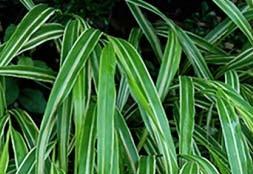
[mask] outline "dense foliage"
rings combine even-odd
[[[174,174],[178,173],[185,174],[253,174],[253,91],[252,80],[253,34],[250,22],[253,18],[253,1],[249,0],[236,4],[228,0],[212,0],[213,5],[217,6],[213,12],[208,4],[202,4],[202,13],[195,13],[184,21],[184,25],[170,18],[158,8],[143,0],[125,0],[126,4],[138,26],[131,29],[128,40],[103,32],[95,27],[105,29],[109,19],[106,16],[112,7],[114,1],[105,1],[106,6],[91,1],[83,7],[76,4],[72,1],[66,6],[59,0],[49,5],[35,3],[31,0],[19,0],[28,9],[26,14],[17,25],[10,25],[5,31],[0,50],[0,173],[35,174],[61,174],[65,173],[86,174],[135,174]],[[95,7],[99,13],[88,20],[84,13],[94,10]],[[103,26],[93,22],[104,15]],[[218,17],[215,13],[219,9],[224,17]]]

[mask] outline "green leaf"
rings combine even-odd
[[[116,64],[116,60],[113,49],[112,45],[108,44],[103,50],[100,60],[99,78],[98,91],[98,97],[97,106],[98,104],[97,113],[97,125],[98,157],[98,174],[108,174],[112,173],[113,154],[114,142],[114,113],[115,109],[116,91],[115,87],[114,76]]]
[[[21,134],[12,127],[11,128],[11,140],[14,153],[15,161],[17,169],[18,168],[25,157],[28,150],[26,146],[25,142]]]
[[[9,113],[14,117],[18,124],[21,129],[23,135],[29,148],[30,149],[35,146],[38,136],[39,131],[38,128],[35,123],[32,119],[30,115],[24,111],[23,111],[19,109],[12,109],[14,110],[9,110]]]
[[[238,27],[245,35],[248,39],[251,44],[253,44],[253,38],[252,29],[248,21],[247,20],[240,11],[235,5],[234,3],[228,0],[213,0],[214,3],[230,18]]]
[[[4,39],[4,42],[8,41],[8,40],[14,32],[16,28],[16,25],[12,24],[10,24],[5,31],[3,41]]]
[[[0,66],[4,66],[8,65],[11,61],[18,53],[25,44],[28,41],[32,34],[36,32],[40,27],[42,25],[54,14],[55,10],[51,8],[49,8],[45,5],[37,5],[27,14],[19,24],[9,40],[7,42],[0,54]]]
[[[81,129],[80,136],[81,140],[77,142],[80,142],[80,149],[79,154],[80,152],[81,156],[78,162],[79,166],[78,167],[78,173],[82,173],[87,174],[94,173],[95,157],[96,152],[95,148],[96,144],[96,131],[97,133],[96,125],[97,121],[96,120],[97,115],[96,108],[95,104],[91,103],[88,110],[84,120],[83,123],[83,129]]]
[[[156,88],[157,86],[158,93],[162,101],[164,100],[168,92],[172,81],[178,70],[181,57],[181,54],[182,50],[178,40],[175,32],[169,30],[167,38],[168,36],[168,38],[167,42],[163,56],[161,66],[159,70],[158,78],[156,84]]]
[[[229,85],[235,90],[239,93],[240,93],[240,82],[239,77],[236,71],[227,71],[225,74],[225,83]]]
[[[127,4],[133,15],[135,19],[139,25],[143,32],[150,44],[158,60],[158,62],[160,62],[162,58],[162,52],[161,45],[159,39],[156,34],[154,29],[152,25],[146,18],[138,7],[130,3],[127,3]]]
[[[57,117],[57,134],[59,151],[59,167],[65,171],[67,174],[68,170],[68,148],[70,136],[71,124],[71,122],[73,111],[75,115],[75,123],[78,122],[79,124],[83,124],[80,118],[77,122],[76,120],[77,114],[79,117],[80,113],[76,108],[76,103],[80,103],[79,99],[82,98],[82,95],[78,93],[75,96],[75,92],[73,92],[73,96],[71,92],[63,102],[62,105],[59,110]],[[69,21],[66,26],[64,31],[62,44],[61,46],[61,50],[60,65],[62,66],[64,62],[66,59],[68,52],[69,52],[80,35],[80,32],[82,32],[78,30],[80,29],[79,24],[77,20],[72,20],[74,21]],[[80,136],[76,133],[78,132],[79,134],[80,128],[76,126],[75,130],[76,134],[75,161],[75,165],[79,162],[78,158],[80,153],[79,150],[80,149],[79,144]],[[79,84],[81,72],[78,78],[77,77],[77,82],[75,83],[74,87],[75,89],[76,84]],[[76,170],[78,170],[78,166],[75,166],[75,171]],[[73,91],[76,91],[76,90],[73,89]],[[61,132],[65,132],[64,134]],[[83,111],[82,114],[83,116]]]
[[[117,102],[116,102],[119,109],[122,110],[127,101],[127,100],[129,96],[129,90],[127,82],[127,80],[123,75],[121,78],[120,85],[117,97]],[[131,31],[131,32],[128,39],[131,44],[137,49],[139,48],[139,44],[142,34],[141,30],[136,28],[133,28]]]
[[[40,114],[44,112],[46,105],[46,100],[43,94],[40,90],[28,88],[24,88],[26,89],[22,89],[20,95],[18,99],[19,103],[27,110],[30,112],[34,113],[38,113]]]
[[[6,174],[4,173],[6,173],[9,161],[9,157],[10,159],[9,154],[9,131],[8,131],[5,143],[3,147],[3,149],[0,149],[1,150],[3,151],[0,151],[0,173]]]
[[[6,90],[5,92],[5,80],[4,78],[0,78],[0,118],[3,117],[4,117],[6,110],[7,107],[5,94]]]
[[[34,4],[32,0],[20,0],[21,3],[29,10],[31,10],[34,6]]]
[[[132,170],[136,173],[136,165],[140,158],[132,136],[127,124],[126,123],[122,114],[118,111],[115,114],[115,126],[118,132],[118,134],[125,150],[126,152],[126,154],[131,165]]]
[[[32,58],[24,56],[20,56],[19,58],[18,56],[18,60],[17,65],[29,66],[33,66],[34,65],[33,62]]]
[[[16,101],[16,100],[18,97],[20,92],[18,84],[16,79],[12,78],[5,78],[6,91],[5,95],[6,97],[6,101],[7,105],[9,105]]]
[[[253,6],[253,1],[251,0],[246,0],[246,1],[248,5],[248,6],[252,8]]]
[[[194,103],[195,105],[194,96],[194,89],[193,84],[191,78],[187,77],[179,77],[180,95],[180,114],[179,129],[180,133],[179,138],[179,153],[182,154],[187,154],[189,155],[193,153],[193,136],[194,126],[195,118],[194,120],[195,114],[195,110]]]
[[[189,61],[190,61],[193,66],[195,73],[200,77],[207,79],[213,79],[212,73],[210,71],[204,58],[201,53],[187,34],[181,29],[177,27],[177,34],[178,38],[180,41],[182,48],[184,52],[187,56]]]
[[[139,163],[139,167],[137,173],[140,174],[155,174],[156,170],[156,160],[154,156],[142,156],[140,159]]]
[[[225,143],[226,149],[231,170],[233,174],[241,174],[248,173],[247,164],[246,153],[243,140],[243,135],[241,129],[240,123],[237,115],[234,109],[228,101],[224,94],[221,90],[218,90],[217,95],[217,101],[216,106],[218,110],[220,120],[222,128],[223,136]]]
[[[43,158],[45,153],[45,148],[48,142],[51,132],[53,125],[54,113],[59,105],[65,98],[69,93],[73,86],[77,76],[81,70],[84,66],[90,54],[93,50],[99,39],[102,33],[97,30],[91,29],[87,29],[89,30],[84,31],[75,43],[69,52],[58,74],[53,87],[50,94],[44,114],[40,129],[41,129],[38,140],[37,144],[38,146],[36,154],[38,163],[37,164],[36,170],[39,174],[43,174],[44,168],[44,162]]]
[[[55,23],[48,23],[50,24],[45,24],[40,27],[32,36],[31,34],[31,38],[27,41],[18,54],[19,54],[28,50],[30,50],[38,46],[39,45],[48,41],[60,38],[63,34],[63,26],[59,24]]]
[[[19,78],[29,79],[32,80],[44,82],[53,83],[55,79],[55,74],[53,71],[43,68],[34,67],[21,65],[8,65],[10,66],[0,67],[0,76],[12,77]],[[11,83],[10,85],[15,85],[15,82],[11,82],[9,79],[10,82],[7,82],[7,85],[9,85],[9,83]],[[13,93],[16,90],[12,90]],[[11,87],[13,88],[15,86]],[[8,88],[7,91],[8,93]],[[8,81],[8,77],[7,80]],[[7,86],[9,87],[11,86]]]
[[[200,166],[202,172],[203,171],[204,173],[213,174],[219,174],[218,170],[215,167],[212,163],[205,158],[203,157],[191,155],[182,155],[183,158],[190,161],[195,162]]]
[[[198,174],[200,173],[200,169],[197,163],[193,162],[188,162],[184,164],[180,170],[179,174]]]
[[[147,119],[144,118],[146,126],[147,125],[151,124],[153,128],[149,129],[151,135],[155,135],[155,137],[159,145],[160,153],[164,155],[163,162],[164,162],[165,172],[170,173],[177,172],[177,166],[176,155],[174,145],[170,131],[170,127],[164,110],[155,87],[149,74],[140,56],[136,50],[127,42],[122,39],[109,38],[113,45],[115,51],[118,57],[118,62],[128,81],[129,87],[132,95],[139,105],[142,110],[148,115]]]

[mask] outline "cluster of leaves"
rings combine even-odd
[[[81,173],[116,174],[121,173],[156,174],[194,173],[206,174],[249,174],[253,173],[252,155],[253,151],[253,126],[252,57],[253,34],[249,21],[253,19],[253,1],[249,0],[240,10],[235,4],[228,0],[212,0],[228,17],[216,26],[204,37],[182,29],[158,9],[142,0],[125,0],[140,28],[132,28],[128,41],[114,37],[93,28],[78,15],[70,15],[71,19],[66,24],[58,22],[59,10],[42,4],[35,5],[31,0],[20,0],[29,11],[6,40],[0,47],[0,173],[16,174]],[[39,87],[49,88],[50,92],[40,125],[36,124],[34,114],[26,105],[33,102],[34,92],[28,89],[24,90],[28,97],[20,102],[24,107],[8,107],[8,77],[35,81]],[[44,64],[33,59],[21,56],[48,41],[54,44],[60,58],[59,69],[55,72]],[[226,51],[219,44],[237,29],[247,38],[244,48],[237,53]],[[160,67],[156,76],[151,78],[152,71],[145,65],[141,39],[145,39],[151,46],[154,56]],[[142,10],[146,10],[158,16],[163,21],[154,26],[144,14]],[[35,103],[37,111],[43,103]],[[164,38],[167,44],[161,44]]]

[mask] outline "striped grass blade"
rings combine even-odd
[[[12,147],[14,153],[16,168],[18,168],[19,167],[21,163],[24,159],[26,155],[28,150],[26,146],[26,144],[21,134],[12,127],[11,126],[10,131]]]
[[[115,114],[115,126],[119,136],[120,142],[122,143],[127,155],[129,162],[134,173],[136,173],[136,165],[138,162],[140,158],[132,136],[127,124],[126,123],[122,114],[117,109],[117,111]]]
[[[80,141],[78,141],[80,144],[80,152],[79,150],[80,155],[78,163],[79,163],[77,173],[83,174],[87,174],[94,173],[95,160],[96,150],[96,131],[97,131],[96,127],[97,119],[96,121],[97,115],[96,109],[98,109],[94,103],[90,103],[90,105],[86,115],[84,119],[83,128],[80,133]]]
[[[198,164],[194,162],[188,162],[184,164],[180,170],[179,174],[198,174],[200,173],[200,169]]]
[[[179,139],[179,153],[182,154],[187,154],[189,155],[193,153],[193,136],[194,126],[195,118],[194,120],[195,114],[195,110],[194,103],[195,105],[194,98],[194,87],[191,78],[183,76],[184,77],[179,77],[180,95],[180,113],[179,130],[180,134]]]
[[[168,92],[172,81],[178,70],[180,62],[182,49],[181,48],[180,44],[176,35],[176,33],[170,30],[168,33],[168,38],[167,42],[163,56],[162,61],[157,80],[156,85],[158,92],[159,95],[162,101],[164,100]]]
[[[210,174],[219,174],[218,170],[215,167],[210,161],[205,158],[200,156],[190,155],[182,155],[183,158],[190,161],[197,163],[200,167],[200,170],[205,173]]]
[[[10,134],[10,130],[8,130],[8,132],[6,136],[6,140],[4,144],[3,143],[3,147],[0,150],[1,150],[0,153],[0,173],[4,173],[2,174],[6,173],[9,162],[9,144]]]
[[[135,19],[139,25],[143,32],[150,44],[153,49],[154,52],[157,58],[158,62],[161,62],[162,56],[162,51],[160,41],[155,32],[155,30],[150,22],[149,22],[141,11],[139,7],[134,5],[130,3],[127,3],[127,4]]]
[[[3,76],[21,78],[27,79],[44,82],[53,83],[55,79],[55,73],[46,69],[37,67],[20,65],[10,65],[8,66],[0,67],[0,76]]]
[[[26,143],[29,149],[33,148],[36,144],[37,138],[38,138],[39,130],[32,118],[29,114],[22,110],[18,109],[13,109],[8,111],[10,113],[11,117],[13,117],[18,124],[21,129],[22,133],[26,141]]]
[[[75,105],[72,94],[70,93],[66,98],[59,109],[59,114],[56,115],[58,116],[57,123],[57,136],[59,143],[58,142],[59,148],[59,167],[66,172],[68,172],[68,148],[70,136],[70,131],[72,115],[73,111],[76,115],[76,113],[73,108],[73,105]],[[80,30],[80,25],[78,21],[76,20],[70,20],[67,24],[64,30],[62,43],[61,44],[60,63],[61,67],[66,59],[68,53],[77,39],[81,31]],[[78,144],[80,144],[76,142],[75,150],[78,149]],[[80,137],[75,137],[77,142],[78,141],[80,140]],[[76,128],[75,132],[79,131],[80,130]],[[76,163],[80,160],[75,160]],[[76,156],[77,152],[75,155],[75,159],[77,157]],[[77,169],[77,167],[74,168]]]
[[[114,79],[114,75],[116,67],[116,56],[114,55],[114,51],[112,46],[110,43],[104,47],[100,60],[99,77],[98,91],[97,110],[97,150],[98,174],[112,174],[113,170],[114,148],[114,143],[115,139],[114,134],[115,129],[114,122],[116,96],[116,92]]]
[[[248,39],[251,44],[253,44],[253,38],[252,29],[249,23],[245,17],[243,15],[240,10],[236,7],[234,3],[228,0],[213,0],[213,1],[218,7],[222,9],[222,10],[238,27],[245,35]]]
[[[142,156],[140,159],[139,163],[139,167],[137,173],[138,174],[155,174],[156,168],[156,160],[154,156]]]
[[[29,10],[30,10],[35,6],[33,1],[31,0],[20,0],[21,3]]]
[[[221,90],[217,90],[217,101],[216,106],[218,110],[220,120],[222,128],[223,136],[224,139],[229,162],[231,168],[232,174],[244,174],[248,173],[247,161],[246,154],[247,153],[245,150],[243,136],[241,129],[241,128],[238,117],[233,107],[224,94]]]
[[[0,80],[0,118],[3,118],[5,114],[7,106],[6,104],[5,89],[5,79],[1,77]]]
[[[213,79],[213,77],[204,59],[204,58],[193,42],[190,38],[187,34],[185,34],[187,33],[177,26],[159,10],[155,7],[148,3],[142,0],[127,0],[127,2],[143,8],[157,15],[163,19],[168,26],[170,26],[171,29],[175,31],[180,42],[183,50],[187,56],[189,60],[192,64],[197,75],[206,79]]]
[[[120,85],[117,97],[117,102],[116,102],[119,109],[121,111],[126,103],[129,96],[129,90],[127,82],[127,80],[123,75],[121,78]],[[133,28],[131,31],[131,32],[128,39],[129,43],[131,43],[138,51],[139,49],[139,44],[142,34],[141,30],[137,28]]]
[[[240,80],[237,72],[232,70],[231,71],[227,71],[225,74],[225,83],[229,85],[236,91],[237,91],[238,94],[240,94]]]
[[[54,14],[55,10],[52,8],[47,7],[46,5],[37,5],[30,11],[27,14],[22,20],[17,27],[15,31],[7,42],[0,54],[0,66],[4,66],[8,65],[11,61],[17,54],[27,42],[33,34]]]
[[[170,173],[177,172],[178,169],[177,166],[176,156],[174,144],[170,131],[170,127],[164,110],[155,87],[149,74],[140,56],[134,47],[127,42],[123,40],[110,37],[108,38],[112,43],[115,51],[118,57],[118,62],[128,81],[129,87],[133,97],[136,100],[140,107],[147,114],[147,118],[144,119],[147,125],[151,125],[150,134],[154,135],[159,145],[160,151],[164,156],[164,165],[166,173]]]
[[[41,44],[46,42],[52,40],[60,38],[63,34],[63,26],[57,23],[48,23],[50,24],[45,24],[40,27],[31,37],[25,44],[19,52],[18,54],[19,54],[25,51],[30,50]]]
[[[234,22],[229,19],[231,18],[227,18],[224,20],[210,31],[205,37],[205,38],[209,43],[217,45],[221,41],[234,31],[237,27],[237,26]],[[246,6],[242,8],[241,11],[245,17],[248,21],[253,19],[253,10],[249,10],[248,7],[249,6]]]
[[[47,105],[40,128],[41,132],[40,132],[37,144],[38,146],[36,154],[37,162],[36,172],[39,174],[43,174],[44,166],[44,160],[43,158],[45,154],[47,144],[52,130],[54,117],[54,113],[59,105],[65,98],[69,93],[75,82],[77,76],[81,70],[84,66],[90,54],[93,50],[99,39],[102,33],[97,30],[91,29],[84,31],[75,43],[68,54],[58,74],[53,87],[51,91]]]

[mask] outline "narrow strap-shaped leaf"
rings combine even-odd
[[[234,3],[228,0],[213,0],[213,1],[217,6],[223,10],[223,12],[227,14],[228,16],[238,27],[245,35],[248,39],[251,44],[253,44],[253,38],[252,29],[248,21],[247,20],[240,11],[235,5]]]
[[[241,117],[244,121],[248,128],[252,131],[253,131],[253,115],[252,117],[253,110],[253,106],[249,105],[251,104],[249,103],[231,87],[220,82],[214,81],[205,80],[197,78],[194,78],[194,83],[199,90],[204,93],[207,94],[213,98],[216,98],[216,93],[218,88],[224,89],[223,90],[227,97],[236,108],[240,114]]]
[[[188,162],[184,164],[180,170],[179,174],[199,174],[200,172],[200,168],[198,164],[194,162]]]
[[[26,156],[20,165],[17,169],[16,174],[30,174],[34,168],[35,164],[36,156],[35,157],[36,153],[36,149],[35,147],[31,149],[26,155]]]
[[[230,56],[218,55],[207,55],[205,58],[206,62],[209,64],[213,64],[222,65],[226,64],[233,59],[234,59],[234,56]]]
[[[99,62],[102,50],[101,46],[98,44],[95,48],[91,55],[91,59],[90,60],[92,68],[92,75],[93,79],[96,92],[97,92],[98,84],[99,68]]]
[[[139,165],[139,166],[137,174],[155,174],[156,168],[156,160],[154,156],[143,156],[140,158]]]
[[[78,169],[78,173],[88,174],[93,173],[94,173],[95,155],[96,151],[95,149],[96,137],[96,117],[97,115],[96,108],[95,104],[91,103],[86,115],[85,118],[82,131],[80,134],[81,136],[80,135],[81,140],[77,142],[80,142],[80,152],[79,150],[80,155]]]
[[[37,160],[37,165],[36,169],[39,174],[43,174],[44,168],[44,163],[43,158],[45,154],[45,148],[48,142],[53,124],[52,120],[53,120],[54,113],[59,105],[69,93],[74,84],[77,76],[81,70],[84,66],[90,54],[93,50],[99,39],[102,33],[97,30],[89,29],[83,32],[67,55],[66,59],[61,67],[50,94],[46,109],[43,118],[40,129],[41,131],[39,135],[37,153],[36,152]]]
[[[144,111],[148,114],[148,124],[152,124],[152,129],[149,130],[151,135],[155,135],[159,144],[160,151],[164,156],[164,166],[166,167],[165,172],[170,173],[177,172],[177,166],[176,155],[174,145],[170,131],[170,127],[164,110],[155,87],[149,74],[140,56],[134,47],[124,40],[112,38],[110,36],[109,40],[113,43],[114,49],[118,57],[118,61],[128,80],[129,87],[133,97]]]
[[[29,10],[30,10],[35,6],[32,0],[20,0],[21,3]]]
[[[35,172],[36,156],[36,147],[33,147],[26,155],[24,159],[18,168],[16,172],[16,174],[34,174]],[[48,163],[48,160],[46,160],[48,157],[50,153],[53,149],[55,147],[55,143],[53,142],[52,142],[48,144],[47,149],[47,150],[44,156],[44,161],[45,159]],[[48,172],[48,169],[46,169],[45,172],[45,174],[47,170]]]
[[[97,132],[98,164],[98,174],[111,174],[113,170],[112,169],[113,160],[114,156],[113,154],[114,144],[114,114],[115,108],[116,92],[114,79],[114,75],[116,67],[116,60],[113,48],[111,44],[108,44],[103,50],[100,60],[99,79],[98,89],[97,114]]]
[[[167,18],[166,15],[163,14],[159,9],[148,3],[142,0],[126,0],[127,3],[132,4],[136,6],[141,7],[149,11],[150,11],[155,14],[161,17],[170,27],[174,28],[174,24],[175,25],[173,21]]]
[[[253,55],[253,49],[251,48],[250,48],[246,50],[233,59],[229,62],[227,64],[224,68],[225,71],[231,70],[235,70],[240,69],[245,67],[250,66],[252,65]]]
[[[4,84],[5,86],[4,81],[5,81],[4,78],[0,78],[0,118],[4,117],[6,110],[7,107],[5,93],[5,89]]]
[[[17,169],[25,157],[28,150],[26,146],[26,144],[21,134],[12,127],[11,128],[11,140],[14,153],[15,161]]]
[[[19,54],[25,51],[30,50],[43,43],[47,42],[47,41],[59,38],[63,35],[63,26],[59,24],[55,23],[51,23],[43,25],[31,36],[31,38],[22,48],[19,52],[18,54]]]
[[[177,27],[177,33],[178,39],[179,39],[183,50],[186,55],[187,55],[188,59],[191,63],[192,64],[197,75],[203,78],[208,79],[213,79],[212,73],[210,71],[204,58],[198,49],[188,35],[181,29]]]
[[[222,40],[225,38],[237,28],[237,26],[234,22],[229,19],[231,18],[227,18],[224,20],[211,30],[205,37],[205,38],[208,42],[212,44],[216,44],[216,45]],[[246,6],[241,9],[241,10],[243,14],[247,20],[252,20],[253,18],[253,10],[248,10],[248,6]]]
[[[19,109],[12,109],[14,110],[9,110],[9,112],[15,119],[20,127],[27,144],[28,144],[28,147],[31,148],[35,146],[37,139],[39,130],[38,129],[36,125],[32,119],[30,115],[23,111]]]
[[[120,111],[121,110],[122,110],[125,104],[126,103],[129,96],[129,90],[127,82],[127,80],[123,75],[121,78],[119,90],[117,97],[117,105]],[[139,48],[139,44],[142,34],[141,30],[136,28],[133,28],[130,33],[128,41],[138,50]]]
[[[65,28],[63,36],[62,46],[61,53],[61,65],[64,62],[68,54],[68,53],[72,47],[79,35],[80,29],[79,22],[76,20],[72,20],[74,21],[69,21]]]
[[[8,131],[7,135],[6,140],[2,149],[1,150],[3,151],[0,151],[0,173],[6,174],[4,173],[6,173],[9,162],[9,157],[10,159],[9,152],[9,147],[10,131]]]
[[[174,31],[169,31],[168,36],[167,35],[168,39],[167,42],[163,56],[161,66],[159,70],[158,78],[156,84],[156,88],[157,86],[158,93],[162,101],[164,100],[167,94],[172,81],[178,70],[181,57],[181,54],[182,50],[180,44]]]
[[[120,174],[121,170],[122,167],[123,169],[123,166],[120,166],[120,165],[122,161],[119,160],[121,160],[120,157],[120,147],[121,147],[119,143],[119,139],[118,135],[116,131],[114,131],[114,149],[113,156],[114,154],[113,159],[113,167],[112,171],[113,169],[112,173],[115,174]]]
[[[219,55],[227,55],[227,53],[221,49],[215,46],[206,40],[206,39],[199,36],[193,33],[189,32],[186,33],[189,35],[189,36],[193,41],[196,45],[207,52],[208,52]]]
[[[245,150],[243,136],[240,124],[239,119],[233,107],[227,99],[224,94],[221,90],[218,90],[217,95],[217,101],[216,106],[218,110],[220,120],[222,128],[223,136],[224,139],[229,162],[232,174],[243,174],[248,173],[247,166],[246,152]]]
[[[59,143],[58,142],[59,152],[59,167],[66,172],[68,172],[68,150],[69,138],[71,123],[72,116],[73,106],[72,94],[70,93],[64,101],[61,106],[59,110],[59,112],[57,120],[57,136]],[[68,53],[77,39],[80,33],[79,29],[79,22],[76,20],[72,20],[67,23],[67,24],[64,31],[62,44],[61,46],[61,50],[60,65],[62,66],[65,60]],[[77,141],[79,141],[81,137],[77,137]],[[75,149],[79,149],[77,144]],[[76,163],[79,160],[75,160]],[[77,167],[74,168],[77,170]]]
[[[0,76],[6,76],[19,78],[30,79],[32,80],[46,82],[53,83],[55,79],[55,73],[52,72],[48,70],[47,69],[30,66],[16,65],[9,65],[11,66],[0,67]]]
[[[69,97],[64,100],[63,104],[59,107],[59,111],[57,113],[58,118],[57,121],[57,133],[58,147],[59,167],[66,172],[67,172],[68,160],[68,150],[70,131],[72,114],[73,112],[72,105],[72,101],[70,97]]]
[[[162,18],[166,23],[169,26],[175,31],[181,44],[183,50],[187,56],[189,60],[192,64],[197,75],[206,79],[213,79],[213,77],[203,57],[200,52],[186,33],[182,29],[177,26],[159,10],[155,7],[150,4],[146,3],[145,1],[139,0],[127,0],[127,2],[144,8],[149,11],[150,11],[155,14]]]
[[[225,174],[229,174],[230,172],[229,164],[227,158],[225,150],[212,136],[208,135],[206,135],[206,130],[203,129],[199,127],[195,127],[195,133],[194,137],[195,137],[197,142],[201,145],[202,145],[208,149],[209,153],[211,156],[212,161],[220,171]]]
[[[158,62],[160,62],[162,58],[162,52],[161,45],[159,39],[156,34],[154,29],[152,25],[146,18],[138,7],[130,3],[127,3],[135,19],[139,25],[143,32],[150,44],[153,49],[156,56],[158,60]]]
[[[219,174],[218,170],[215,167],[212,163],[205,158],[203,157],[191,155],[182,155],[183,158],[190,161],[195,162],[200,166],[202,172],[203,171],[204,173],[213,174]]]
[[[33,33],[34,33],[54,14],[55,10],[51,8],[49,8],[45,5],[37,5],[27,14],[19,24],[9,40],[7,42],[0,54],[0,66],[5,66],[9,64],[13,57],[17,55],[17,54],[29,39]]]
[[[223,55],[227,55],[227,53],[221,49],[210,43],[209,42],[209,41],[204,38],[201,37],[191,32],[187,32],[188,35],[194,43],[195,44],[202,50],[206,52],[215,54],[225,56]],[[169,27],[167,25],[163,24],[163,26],[158,26],[156,31],[158,35],[166,38],[168,37],[167,31],[168,33]]]
[[[133,171],[134,172],[136,173],[136,165],[140,158],[136,147],[134,143],[134,141],[130,131],[124,119],[123,115],[118,111],[115,114],[115,126],[121,141],[125,150]]]
[[[0,117],[0,131],[1,129],[0,134],[0,140],[2,140],[3,136],[4,134],[5,136],[5,127],[7,124],[9,120],[9,115],[4,115]],[[2,145],[1,143],[0,146]]]
[[[194,98],[194,89],[193,84],[191,78],[187,77],[179,77],[180,93],[180,114],[179,129],[180,133],[179,140],[179,153],[182,154],[188,154],[188,155],[192,154],[193,146],[193,138],[194,124],[195,120],[194,119],[195,115]]]
[[[240,93],[240,82],[239,77],[236,71],[230,70],[232,71],[227,71],[225,74],[225,83],[229,85],[239,93]]]

